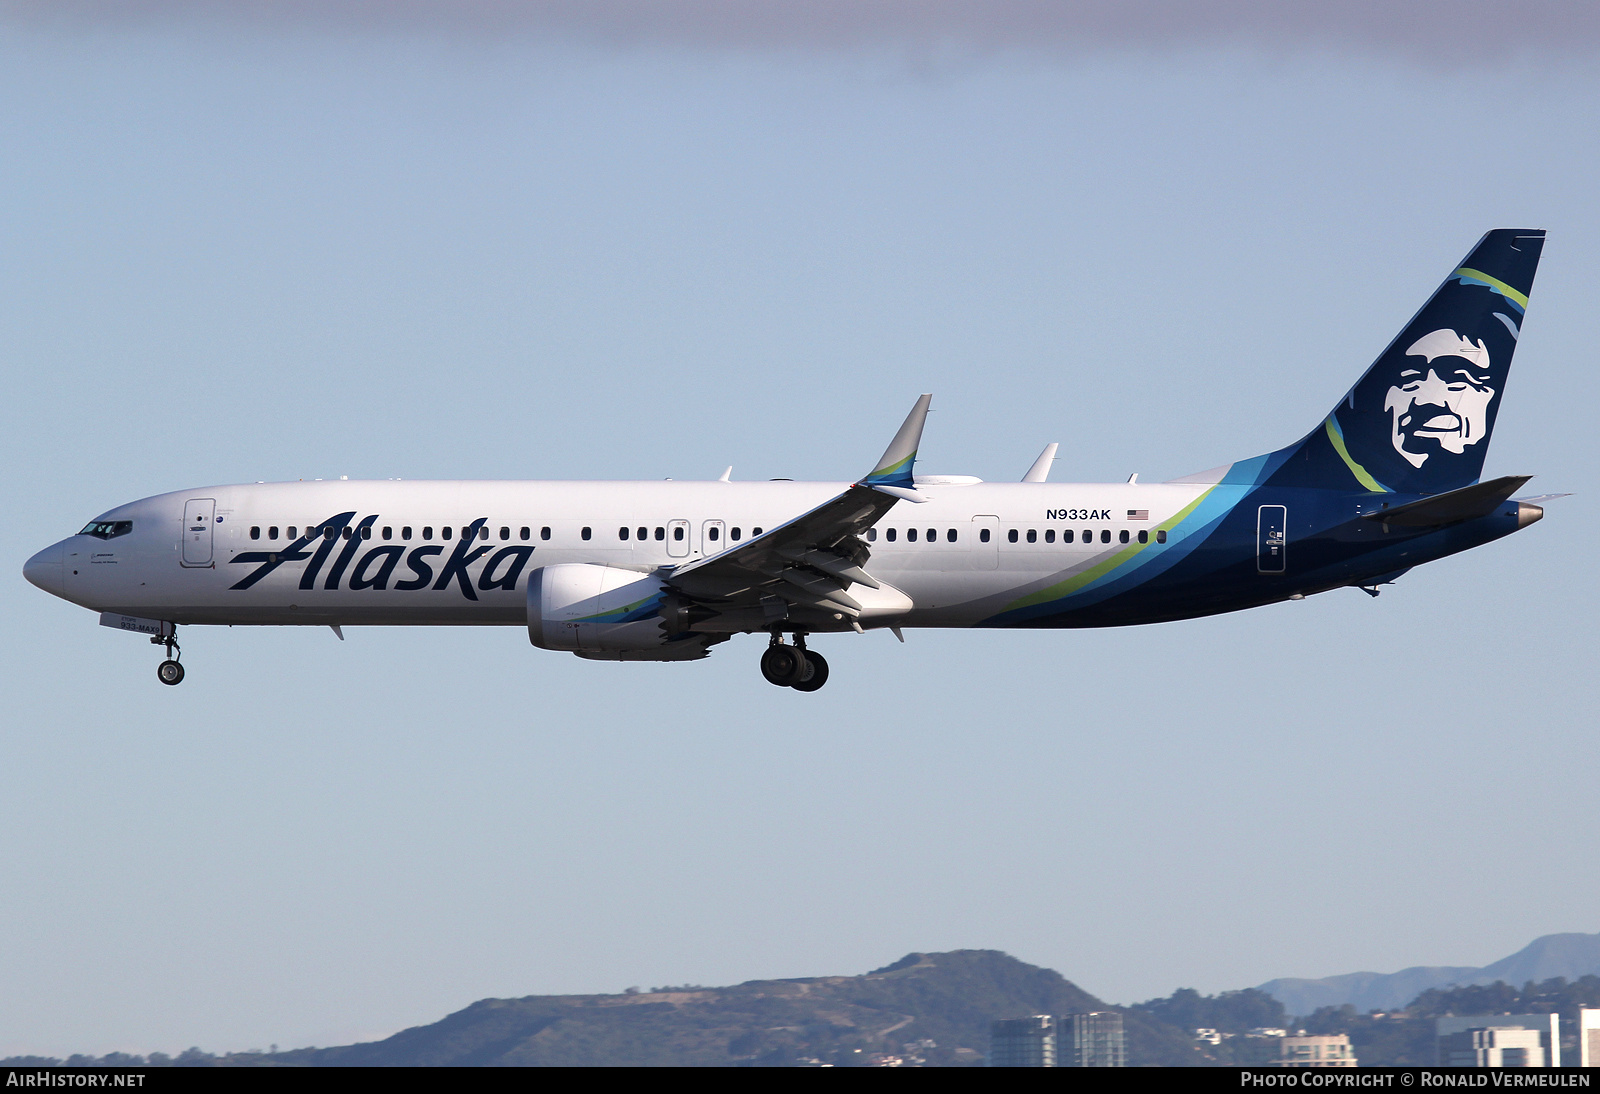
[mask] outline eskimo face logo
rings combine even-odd
[[[1482,340],[1473,343],[1452,330],[1440,329],[1421,337],[1406,350],[1407,359],[1396,384],[1387,393],[1385,408],[1391,413],[1391,438],[1395,450],[1415,468],[1421,468],[1431,455],[1441,451],[1459,455],[1485,438],[1488,432],[1488,409],[1496,393],[1488,384],[1491,374],[1490,353]]]

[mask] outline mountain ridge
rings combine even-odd
[[[886,1053],[914,1057],[934,1066],[975,1065],[987,1056],[989,1024],[996,1018],[1113,1009],[1055,972],[991,950],[960,950],[941,953],[916,953],[862,975],[748,981],[731,987],[674,989],[616,995],[548,996],[480,1000],[434,1023],[407,1029],[381,1041],[277,1053],[271,1062],[291,1066],[643,1066],[777,1066],[800,1063],[859,1064]],[[1140,1015],[1125,1012],[1131,1057],[1153,1063],[1200,1062],[1188,1038]]]
[[[1560,933],[1541,936],[1514,954],[1483,967],[1413,966],[1390,974],[1359,972],[1320,978],[1278,978],[1258,985],[1258,989],[1278,999],[1290,1014],[1305,1016],[1324,1006],[1352,1005],[1357,1012],[1390,1011],[1404,1006],[1428,989],[1487,984],[1502,981],[1515,986],[1562,977],[1570,981],[1586,975],[1600,975],[1600,934]]]

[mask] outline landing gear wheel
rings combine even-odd
[[[807,656],[797,647],[774,643],[762,655],[760,661],[761,672],[768,682],[781,687],[794,686],[796,682],[805,676],[807,668]]]
[[[795,690],[803,692],[813,692],[818,690],[826,683],[829,673],[828,663],[818,652],[808,650],[804,652],[808,670],[801,680],[791,685]]]
[[[157,672],[158,678],[163,684],[174,686],[182,682],[185,673],[182,664],[175,660],[166,660],[159,665]]]

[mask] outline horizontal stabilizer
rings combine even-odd
[[[1364,515],[1364,519],[1402,527],[1435,527],[1457,523],[1487,515],[1530,480],[1532,476],[1507,476]]]

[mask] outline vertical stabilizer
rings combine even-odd
[[[1271,475],[1273,483],[1387,492],[1435,494],[1478,482],[1519,335],[1546,233],[1539,230],[1497,229],[1486,234],[1315,431],[1271,460],[1280,464]]]

